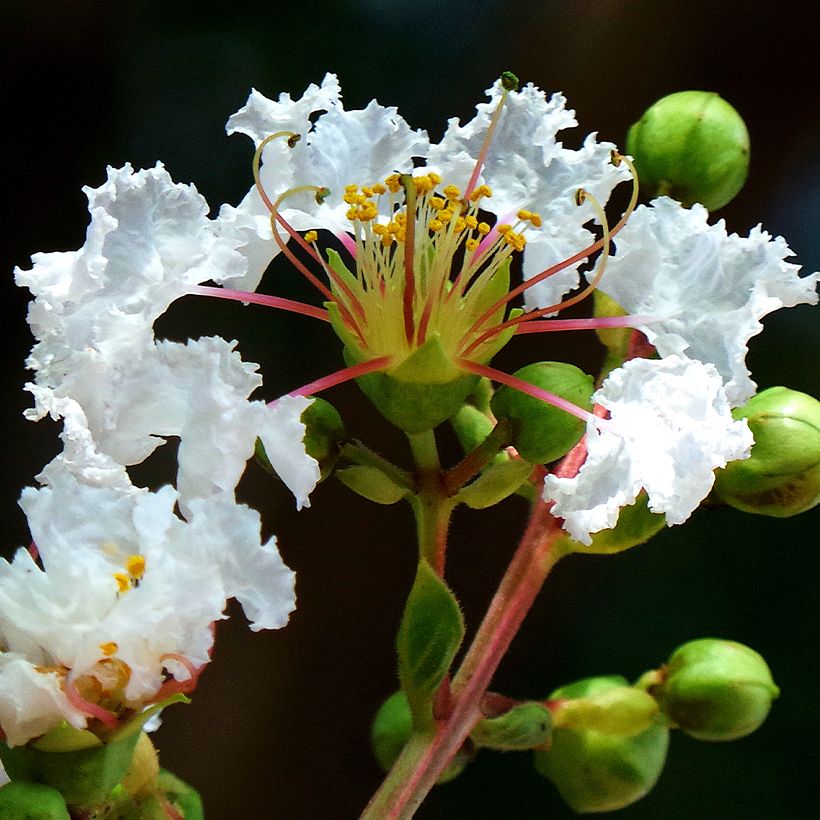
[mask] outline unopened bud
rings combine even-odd
[[[62,796],[56,789],[41,784],[18,781],[13,781],[0,788],[0,820],[71,820],[65,801]]]
[[[684,644],[672,654],[666,666],[659,671],[660,683],[649,687],[648,692],[658,700],[662,710],[677,727],[696,739],[715,741],[733,740],[751,733],[762,724],[769,712],[772,702],[779,694],[765,660],[754,650],[733,641],[714,639],[699,639]]]
[[[492,412],[499,418],[508,418],[512,423],[513,445],[524,459],[531,463],[548,463],[565,455],[583,436],[585,429],[584,421],[544,401],[507,386],[501,386],[491,401]],[[594,390],[593,378],[571,364],[560,362],[538,362],[522,368],[515,373],[515,377],[569,401],[585,410],[591,410],[591,396]]]
[[[633,156],[641,187],[652,196],[666,194],[688,206],[698,201],[711,210],[718,209],[731,201],[744,185],[749,167],[749,136],[744,122],[736,110],[714,92],[684,91],[666,96],[651,106],[629,130],[627,137],[627,151]]]
[[[820,402],[806,394],[783,387],[774,387],[757,394],[745,405],[732,411],[735,418],[746,418],[755,440],[750,458],[732,462],[717,473],[712,498],[744,511],[778,517],[789,517],[814,507],[820,500]]]

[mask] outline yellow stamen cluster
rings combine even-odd
[[[99,648],[103,654],[107,657],[114,655],[118,650],[118,645],[115,641],[111,641],[100,644]]]
[[[125,563],[125,572],[121,572],[113,573],[113,577],[117,584],[119,593],[125,593],[137,585],[144,575],[146,564],[144,556],[136,554],[127,557]]]

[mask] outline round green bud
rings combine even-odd
[[[772,702],[779,694],[766,662],[757,652],[737,642],[715,639],[699,639],[684,644],[672,654],[666,666],[659,671],[660,683],[649,687],[648,692],[659,701],[661,709],[678,728],[696,739],[714,741],[733,740],[750,734],[762,724],[769,712]]]
[[[750,144],[746,125],[736,110],[714,92],[684,91],[667,95],[651,106],[629,130],[627,136],[627,152],[633,156],[641,187],[652,196],[666,194],[688,206],[698,201],[711,210],[718,209],[732,200],[744,185],[748,172]]]
[[[0,820],[71,820],[65,801],[60,793],[54,788],[41,784],[18,781],[13,781],[0,788]]]
[[[413,726],[412,714],[405,692],[399,690],[386,699],[377,711],[371,730],[371,743],[374,755],[380,767],[385,771],[389,771],[412,734]],[[440,785],[453,779],[461,773],[469,761],[470,756],[461,750],[437,780]]]
[[[620,809],[643,797],[656,783],[664,765],[668,744],[668,729],[662,722],[656,721],[643,731],[630,736],[626,736],[593,730],[553,729],[551,749],[535,753],[535,766],[540,773],[552,781],[567,804],[577,813],[593,813]],[[561,688],[552,693],[549,700],[599,697],[609,690],[628,688],[628,682],[619,675],[585,679]]]
[[[513,437],[512,443],[522,457],[531,463],[548,463],[565,455],[583,436],[585,429],[584,421],[552,405],[507,386],[501,386],[489,404],[496,418],[507,418],[511,421]],[[586,410],[592,410],[591,397],[594,390],[593,378],[574,366],[561,362],[538,362],[517,370],[514,376],[571,402]]]
[[[744,511],[778,517],[789,517],[814,507],[820,500],[820,402],[809,395],[783,387],[774,387],[757,394],[745,405],[733,410],[734,417],[747,419],[755,441],[749,458],[729,463],[726,468],[717,472],[712,498]]]
[[[320,397],[314,397],[312,402],[301,415],[301,420],[306,429],[304,443],[306,452],[319,463],[322,480],[330,474],[339,455],[339,444],[346,436],[344,425],[340,415],[330,403]]]

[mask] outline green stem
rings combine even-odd
[[[448,715],[437,723],[434,734],[413,735],[362,816],[361,820],[409,820],[482,716],[481,701],[498,666],[551,569],[565,552],[559,545],[563,535],[559,520],[549,514],[548,506],[539,500],[534,507],[527,529],[492,601],[489,609],[452,683]]]
[[[396,484],[405,487],[409,490],[414,491],[415,487],[411,474],[395,465],[357,440],[352,440],[343,444],[340,451],[340,459],[354,464],[376,468],[382,472]]]

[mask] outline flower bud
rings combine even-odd
[[[380,767],[385,771],[389,771],[395,762],[411,735],[413,727],[412,713],[406,696],[403,691],[399,690],[386,699],[377,711],[371,730],[371,743],[374,755]],[[438,779],[439,785],[452,780],[463,771],[470,759],[470,755],[462,750],[454,758]]]
[[[491,401],[492,412],[499,418],[507,418],[512,422],[513,445],[524,459],[532,463],[548,463],[565,455],[583,436],[586,424],[580,419],[543,401],[506,386],[501,386]],[[561,397],[587,410],[591,410],[591,396],[594,390],[593,378],[571,364],[560,362],[539,362],[524,367],[517,371],[514,376]]]
[[[633,156],[641,185],[651,196],[668,195],[688,206],[699,201],[710,210],[718,209],[731,201],[744,185],[749,167],[749,136],[744,122],[736,110],[714,92],[685,91],[667,95],[650,107],[627,133],[627,151]]]
[[[751,733],[763,723],[779,690],[764,659],[754,650],[733,641],[714,639],[699,639],[684,644],[672,654],[666,666],[659,671],[660,683],[648,687],[649,693],[657,699],[662,710],[677,727],[695,739],[716,741],[733,740]]]
[[[655,721],[641,732],[628,736],[589,729],[578,730],[554,728],[550,750],[535,752],[535,766],[540,773],[551,780],[569,806],[577,813],[589,813],[616,810],[628,805],[642,797],[654,786],[663,768],[668,744],[668,729],[662,722]],[[550,695],[550,701],[579,698],[599,700],[609,691],[629,689],[628,681],[619,676],[605,676],[585,679],[558,689]]]
[[[45,785],[19,781],[7,783],[0,790],[0,820],[69,820],[70,816],[63,798],[57,790]]]
[[[339,453],[339,444],[346,436],[343,422],[337,410],[328,402],[322,398],[314,397],[312,402],[304,411],[301,416],[301,420],[306,429],[304,440],[305,449],[308,455],[312,457],[320,464],[321,480],[327,477],[332,470]]]
[[[718,471],[712,497],[742,511],[778,517],[788,517],[810,509],[820,501],[820,402],[809,395],[782,387],[774,387],[757,394],[745,405],[732,411],[735,418],[746,418],[755,440],[750,457],[744,460],[730,462],[725,469]]]

